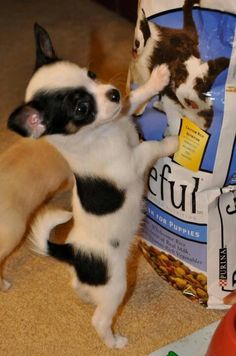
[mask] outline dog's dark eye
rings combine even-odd
[[[89,110],[89,103],[87,102],[78,102],[75,108],[75,113],[76,115],[80,115],[84,116],[88,114]]]
[[[96,74],[94,72],[90,71],[88,71],[88,74],[87,72],[89,78],[91,78],[93,80],[97,79],[96,78]]]
[[[140,43],[136,38],[135,43],[135,47],[138,48],[140,47]]]

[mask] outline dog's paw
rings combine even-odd
[[[0,282],[0,290],[5,292],[6,291],[9,289],[10,289],[11,285],[11,283],[4,279],[1,279]]]
[[[128,338],[120,335],[121,334],[116,334],[114,335],[115,341],[115,346],[113,347],[120,349],[124,347],[128,344]]]
[[[113,348],[120,349],[124,347],[128,344],[128,339],[126,337],[122,336],[119,334],[114,334],[113,337],[108,339],[104,340],[105,344],[110,348]]]
[[[153,92],[156,94],[160,92],[169,84],[170,78],[170,72],[167,65],[165,64],[161,64],[161,65],[154,68],[152,72],[149,80],[149,84],[152,88]]]
[[[176,135],[171,135],[173,136],[169,136],[164,139],[165,142],[168,147],[169,153],[169,155],[173,154],[178,151],[179,147],[179,137]]]

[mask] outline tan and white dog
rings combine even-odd
[[[6,290],[11,286],[7,280],[3,279],[2,272],[4,261],[21,241],[26,230],[28,222],[35,212],[44,202],[49,200],[57,193],[71,189],[74,181],[73,175],[68,164],[61,154],[50,144],[44,139],[36,140],[29,138],[22,138],[16,143],[0,155],[0,195],[1,199],[0,206],[0,290]]]

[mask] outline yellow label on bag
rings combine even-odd
[[[195,172],[199,170],[210,135],[201,129],[190,120],[184,117],[181,122],[182,122],[180,130],[179,139],[180,143],[179,150],[175,153],[174,157],[174,161],[182,166],[187,168]]]

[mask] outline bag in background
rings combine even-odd
[[[132,85],[140,85],[148,79],[154,66],[164,63],[168,64],[171,74],[170,85],[159,95],[138,110],[140,129],[145,140],[162,139],[164,135],[180,134],[180,149],[174,156],[159,160],[151,169],[148,181],[147,208],[143,239],[140,244],[143,253],[158,273],[171,284],[193,300],[213,308],[228,308],[223,299],[235,289],[236,281],[236,41],[235,37],[236,11],[236,0],[201,1],[187,0],[140,0],[139,5],[137,23],[135,31],[128,83]]]

